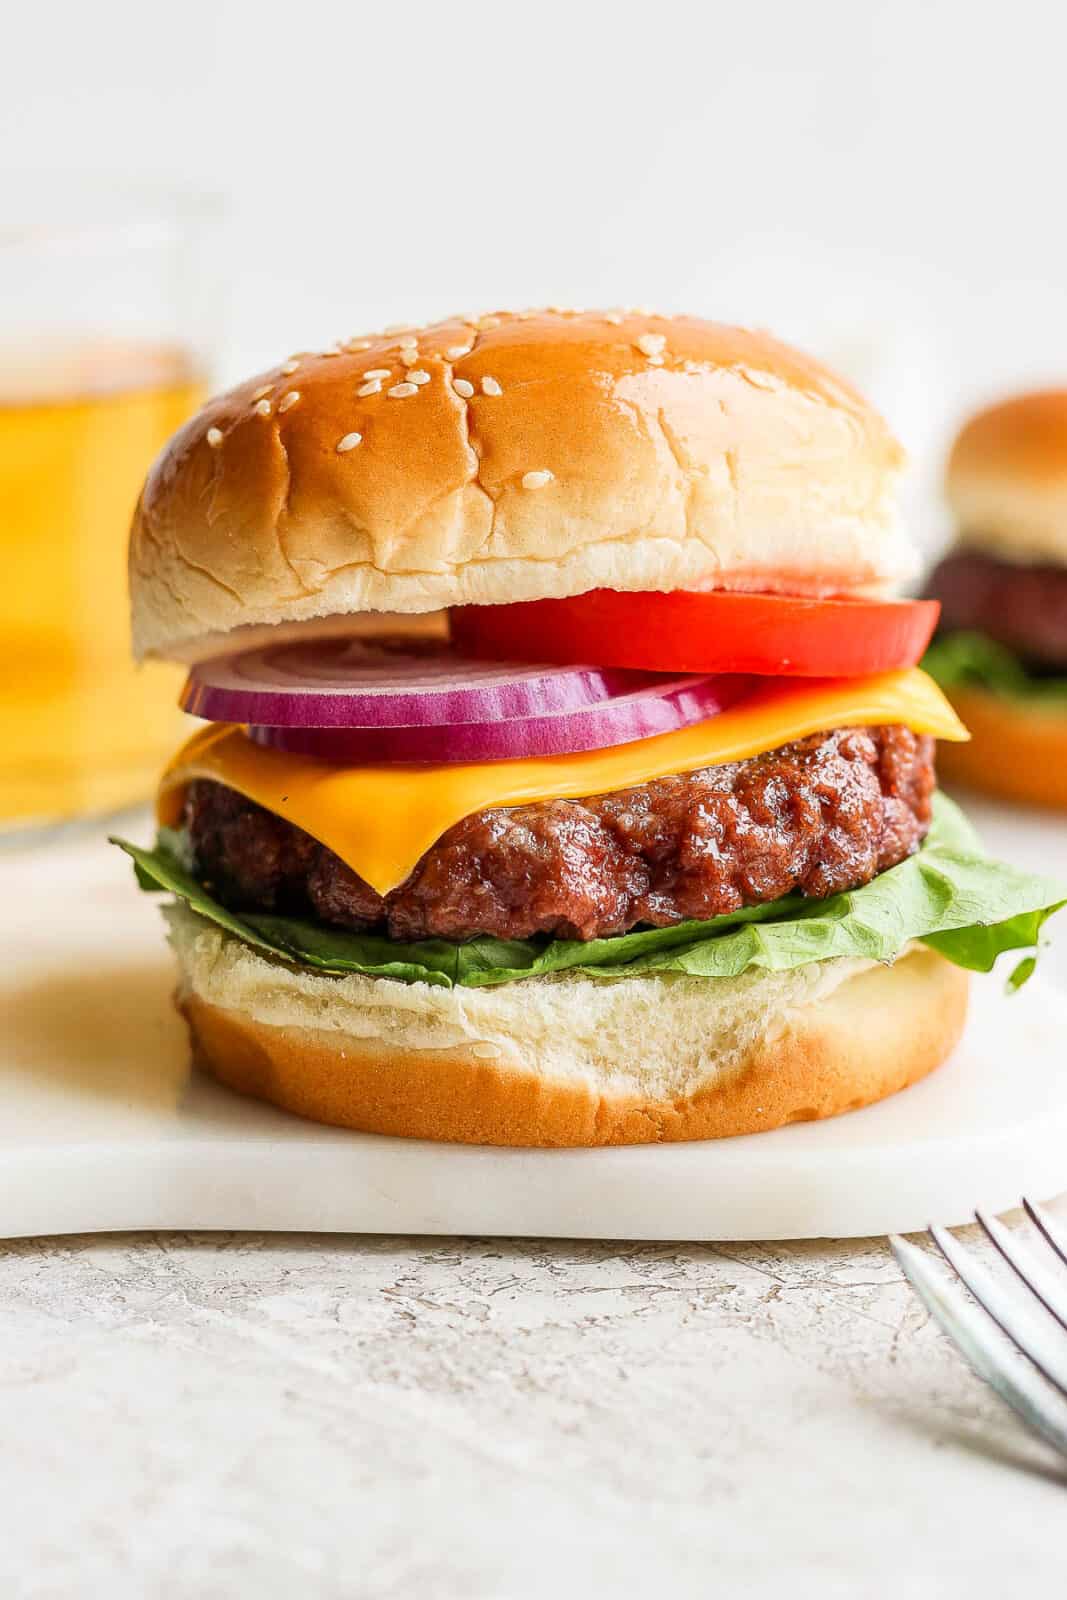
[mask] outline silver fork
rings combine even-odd
[[[1022,1283],[1004,1282],[944,1228],[930,1226],[930,1236],[973,1300],[947,1275],[933,1266],[928,1255],[897,1234],[889,1241],[900,1267],[933,1317],[976,1372],[1015,1410],[1025,1423],[1067,1457],[1067,1387],[1067,1231],[1043,1207],[1024,1199],[1022,1204],[1041,1242],[1037,1248],[1018,1232],[978,1210],[976,1220]]]

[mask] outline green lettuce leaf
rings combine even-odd
[[[1067,676],[1035,676],[1013,652],[982,633],[957,631],[936,636],[921,664],[943,689],[978,687],[1007,696],[1062,709],[1067,702]]]
[[[586,942],[546,938],[506,940],[484,936],[462,943],[434,939],[404,943],[374,934],[356,933],[297,918],[227,911],[198,883],[184,863],[181,837],[164,831],[151,851],[114,839],[133,859],[141,888],[172,893],[203,917],[250,944],[290,961],[332,973],[354,972],[442,986],[487,986],[569,970],[605,977],[676,973],[711,978],[733,977],[752,967],[780,971],[839,956],[891,961],[910,940],[922,940],[961,967],[988,972],[1003,951],[1035,949],[1046,918],[1067,901],[1067,890],[987,856],[962,812],[943,795],[937,795],[931,831],[917,853],[863,887],[819,901],[792,896],[706,921],[693,921]],[[1019,964],[1010,982],[1018,988],[1034,969],[1032,956]]]

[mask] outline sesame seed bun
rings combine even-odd
[[[939,777],[946,781],[1018,803],[1057,810],[1067,810],[1067,711],[1054,704],[1038,704],[975,687],[951,689],[950,698],[972,737],[967,744],[940,744],[938,750]]]
[[[967,1011],[967,975],[924,946],[913,946],[890,967],[838,958],[786,973],[751,972],[734,979],[639,976],[607,981],[569,973],[492,988],[453,990],[358,976],[327,977],[270,960],[178,906],[167,912],[182,974],[176,1001],[188,1021],[197,1062],[227,1086],[313,1120],[376,1133],[458,1142],[519,1146],[595,1146],[703,1139],[756,1132],[854,1110],[906,1087],[943,1063],[959,1039]]]
[[[1067,389],[1025,393],[976,414],[963,428],[951,452],[947,471],[946,490],[963,542],[1011,561],[1067,563]]]
[[[632,591],[721,586],[825,594],[880,594],[911,575],[914,557],[895,520],[892,492],[903,454],[879,416],[829,371],[764,334],[689,318],[636,313],[540,312],[454,319],[351,341],[332,351],[298,356],[213,400],[173,438],[148,475],[134,520],[129,563],[136,654],[196,658],[246,638],[235,630],[365,613],[427,614],[448,606],[570,595],[600,586]]]

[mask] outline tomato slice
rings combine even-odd
[[[849,677],[915,666],[931,638],[940,611],[937,601],[819,600],[769,594],[730,592],[623,592],[601,589],[570,598],[456,608],[451,613],[452,638],[465,653],[493,659],[627,667],[684,672]]]

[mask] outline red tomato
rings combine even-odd
[[[729,592],[620,592],[601,588],[572,598],[457,608],[451,612],[452,637],[464,652],[484,658],[627,667],[677,672],[847,677],[911,667],[921,659],[940,614],[937,601],[818,600],[768,594]]]

